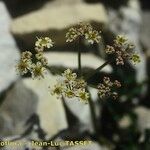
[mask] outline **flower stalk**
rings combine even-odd
[[[82,71],[81,66],[82,68],[81,63],[81,51],[80,47],[81,41],[81,37],[79,37],[79,42],[78,55],[78,76],[81,77],[82,75]]]
[[[109,61],[107,61],[100,66],[96,69],[88,76],[86,77],[86,81],[88,81],[92,76],[93,78],[93,74],[94,75],[97,73],[110,63],[112,62],[108,60]]]
[[[97,123],[96,111],[95,110],[94,104],[91,98],[91,95],[90,95],[88,100],[89,102],[89,106],[91,115],[91,119],[93,124],[93,127],[95,135],[96,135],[100,132],[99,131]]]

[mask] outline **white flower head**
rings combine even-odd
[[[66,69],[62,75],[63,77],[70,81],[73,80],[75,80],[77,78],[77,74],[72,72],[72,70],[71,69],[67,69],[67,71]]]
[[[98,86],[98,94],[101,99],[107,98],[111,96],[113,99],[116,99],[118,95],[119,94],[114,91],[116,88],[120,88],[121,87],[121,83],[120,82],[116,80],[113,82],[111,81],[109,77],[104,77],[103,79],[103,83],[100,83]]]
[[[77,29],[75,28],[70,28],[68,32],[66,34],[66,42],[73,42],[79,35],[79,33]]]
[[[76,26],[72,28],[70,28],[68,32],[66,34],[66,42],[72,42],[78,38],[78,37],[82,37],[87,40],[90,44],[97,43],[99,43],[101,38],[100,34],[101,33],[93,29],[91,25],[88,23],[81,23],[83,22],[80,23]]]
[[[132,61],[133,64],[139,63],[140,61],[140,57],[137,53],[136,55],[134,50],[135,48],[135,47],[125,36],[119,35],[114,39],[113,45],[111,46],[107,45],[105,50],[107,54],[111,54],[114,55],[116,63],[116,65],[124,65],[126,60],[128,60]]]
[[[77,95],[81,101],[88,102],[89,97],[90,97],[89,93],[84,90],[86,89],[80,89],[77,91]]]
[[[54,88],[52,88],[52,92],[51,92],[54,96],[54,94],[60,97],[63,96],[69,98],[75,98],[73,97],[79,98],[77,99],[84,101],[82,100],[87,101],[87,100],[89,96],[88,91],[87,93],[85,89],[87,84],[86,83],[83,79],[78,79],[76,73],[73,73],[71,69],[68,69],[63,72],[65,73],[62,73],[62,75],[58,81],[57,79],[57,83],[54,86]]]
[[[141,62],[140,56],[137,54],[133,54],[130,58],[130,59],[133,63],[135,66],[136,64]]]
[[[101,36],[100,36],[98,31],[94,30],[91,30],[86,33],[85,34],[85,38],[90,44],[99,43],[100,42]]]
[[[53,47],[54,42],[48,37],[41,37],[40,39],[39,37],[35,43],[35,46],[38,47],[44,47],[42,48],[46,47],[44,48],[49,48]]]
[[[41,60],[42,59],[44,54],[42,53],[44,52],[40,52],[35,55],[38,60]]]
[[[56,94],[58,97],[58,98],[62,96],[63,90],[63,85],[62,84],[58,82],[55,86],[54,84],[54,86],[51,90],[51,94],[54,95]]]
[[[32,55],[33,54],[29,51],[24,51],[26,52],[22,52],[21,57],[21,59],[26,60],[27,60],[31,59]]]
[[[44,78],[44,76],[47,72],[46,73],[46,68],[44,67],[43,66],[41,62],[37,62],[36,64],[32,64],[32,71],[31,69],[32,77],[33,79],[38,78],[39,79]]]
[[[21,59],[20,61],[16,66],[16,70],[20,75],[24,75],[24,74],[28,73],[28,72],[30,69],[31,65],[31,61],[29,60],[25,60]]]

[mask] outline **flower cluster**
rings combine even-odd
[[[114,91],[115,88],[117,88],[121,87],[121,83],[120,82],[116,80],[113,82],[111,81],[109,77],[104,77],[103,79],[103,83],[102,83],[98,85],[98,91],[99,89],[98,94],[100,97],[100,98],[105,99],[103,98],[107,98],[111,96],[115,99],[117,98],[118,94],[115,92]]]
[[[16,69],[18,73],[19,71],[19,74],[23,75],[28,73],[30,70],[32,62],[31,59],[32,59],[31,55],[32,57],[32,53],[28,51],[26,51],[22,53],[21,59],[19,63],[17,64]],[[30,55],[30,57],[26,57],[25,55],[29,55],[28,56]]]
[[[77,74],[72,72],[72,70],[68,69],[66,70],[65,70],[60,79],[60,81],[59,79],[56,85],[54,85],[54,86],[51,90],[51,94],[54,95],[58,95],[56,96],[61,97],[63,96],[68,98],[72,98],[76,97],[85,102],[87,102],[89,98],[89,94],[90,93],[86,92],[86,83],[83,79],[79,79],[77,78]]]
[[[44,57],[44,52],[43,54],[44,48],[49,48],[53,46],[53,43],[51,39],[47,37],[43,38],[38,38],[35,44],[35,51],[36,51],[34,55],[29,51],[22,52],[21,56],[21,60],[20,61],[17,65],[16,67],[17,71],[18,72],[22,75],[24,75],[28,73],[31,73],[32,77],[33,78],[37,78],[39,79],[44,78],[44,74],[46,73],[46,66],[48,65],[48,61],[46,57]],[[35,60],[35,62],[32,61]],[[36,59],[33,59],[34,58]]]
[[[77,38],[81,36],[82,37],[83,37],[91,44],[95,43],[99,43],[101,38],[101,37],[98,31],[94,30],[90,24],[86,23],[80,23],[75,27],[70,28],[68,32],[66,34],[66,38],[67,38],[66,42],[72,42],[77,39]]]
[[[132,61],[134,65],[135,64],[140,62],[140,58],[139,55],[134,52],[135,46],[129,42],[127,38],[124,36],[118,35],[114,41],[113,46],[107,45],[105,50],[107,54],[114,54],[116,59],[116,64],[119,65],[124,65],[124,61],[127,59]]]
[[[36,48],[42,49],[45,48],[49,48],[53,47],[54,42],[48,37],[40,37],[42,38],[37,38],[37,41],[35,43]]]

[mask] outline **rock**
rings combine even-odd
[[[40,81],[30,79],[26,80],[23,81],[24,85],[28,87],[31,91],[34,91],[38,97],[37,113],[39,116],[41,121],[41,125],[48,135],[51,136],[55,134],[59,131],[67,128],[67,125],[66,118],[63,106],[61,100],[59,100],[54,96],[51,95],[49,90],[48,87],[55,84],[56,80],[57,77],[51,76],[53,75],[49,75],[43,80],[38,80]]]
[[[134,112],[137,114],[138,120],[138,127],[140,131],[144,133],[145,128],[146,129],[150,129],[150,110],[149,109],[142,106],[138,106],[140,107],[135,108]]]
[[[150,25],[149,27],[150,21],[149,22],[150,15],[150,11],[143,11],[142,16],[142,23],[143,21],[142,26],[142,30],[141,28],[142,32],[141,30],[142,36],[141,34],[141,39],[144,45],[149,53],[149,54],[150,57],[150,52],[149,52],[150,46],[149,40],[150,34]]]
[[[25,128],[25,126],[24,126],[27,119],[35,112],[37,105],[37,101],[38,97],[31,91],[27,88],[25,86],[21,80],[20,80],[13,86],[11,90],[7,92],[7,94],[6,98],[5,98],[0,110],[0,129],[1,129],[0,133],[2,136],[15,135],[21,134]]]
[[[103,6],[99,4],[100,5],[90,5],[82,3],[78,3],[71,7],[65,3],[64,2],[61,6],[56,4],[55,9],[53,5],[49,5],[49,7],[45,7],[42,9],[28,14],[18,18],[14,19],[14,20],[11,26],[12,32],[18,34],[26,33],[26,34],[37,31],[42,31],[51,29],[51,30],[55,29],[57,30],[61,30],[77,23],[80,21],[92,21],[90,20],[96,21],[100,23],[106,23],[107,21],[107,16],[105,10]],[[89,10],[89,13],[85,12],[85,10]],[[101,15],[101,17],[96,17],[99,15]],[[63,18],[60,16],[63,15]]]
[[[24,132],[26,128],[25,123],[30,116],[34,113],[38,113],[42,129],[50,136],[56,134],[59,130],[66,129],[67,125],[64,110],[61,101],[52,96],[51,95],[48,88],[49,85],[54,84],[53,82],[55,81],[55,77],[54,77],[50,75],[48,77],[43,80],[21,79],[23,80],[17,81],[17,82],[14,86],[7,94],[7,96],[0,110],[0,125],[1,131],[0,135],[4,136],[13,135],[18,135]]]
[[[74,98],[70,100],[69,98],[69,101],[66,97],[65,101],[68,107],[74,115],[75,116],[77,117],[80,122],[79,129],[81,132],[88,131],[89,133],[93,133],[94,131],[91,115],[89,104],[85,104],[85,103],[79,101],[78,99]],[[98,94],[98,90],[97,90],[93,88],[89,88],[89,91],[91,95],[93,103],[94,103],[95,110],[97,118],[100,117],[101,114],[99,114],[101,108],[99,106],[99,102],[97,101],[98,97],[97,92]]]
[[[12,17],[16,18],[17,17],[25,14],[35,10],[39,9],[48,1],[54,1],[52,0],[32,0],[34,1],[26,0],[14,0],[12,1],[6,0],[3,1],[5,2]]]
[[[77,53],[65,52],[48,52],[44,55],[47,57],[49,64],[49,66],[54,66],[52,65],[60,66],[60,65],[65,67],[72,68],[76,68],[76,70],[78,65],[77,62]],[[82,67],[87,67],[95,69],[101,65],[105,62],[104,60],[92,54],[88,53],[83,53],[81,57],[82,61]],[[107,65],[107,66],[103,68],[103,71],[108,73],[112,72],[112,69],[110,65]]]
[[[90,131],[88,132],[93,133],[94,130],[92,121],[91,116],[89,105],[79,101],[78,99],[74,98],[70,100],[69,98],[69,101],[66,97],[65,101],[68,107],[75,116],[79,119],[80,123],[80,127],[79,127],[81,132],[86,131]],[[95,107],[97,103],[95,101]]]
[[[15,42],[11,34],[10,35],[9,27],[11,20],[6,8],[3,2],[1,0],[0,3],[0,14],[4,14],[0,16],[0,36],[1,34],[0,43],[0,78],[0,93],[4,90],[6,90],[15,80],[16,82],[17,76],[15,72],[15,67],[14,67],[16,62],[19,58],[19,53],[16,46]]]
[[[65,39],[65,35],[69,27],[76,24],[81,21],[94,22],[95,26],[99,26],[99,30],[101,28],[101,24],[103,24],[107,23],[107,15],[103,5],[99,4],[94,4],[90,5],[85,3],[81,1],[74,2],[73,0],[69,1],[58,1],[51,2],[46,5],[41,9],[17,18],[12,22],[11,27],[11,31],[15,37],[18,42],[19,46],[22,48],[29,48],[29,49],[33,48],[33,43],[35,42],[36,36],[49,36],[56,42],[55,46],[61,47],[66,44]]]
[[[109,26],[112,31],[116,34],[121,34],[125,35],[135,44],[136,48],[136,52],[139,53],[142,62],[135,66],[132,66],[136,69],[137,73],[137,81],[140,82],[144,81],[146,78],[146,60],[140,44],[141,36],[141,25],[142,23],[141,18],[141,14],[140,5],[138,0],[130,0],[128,4],[128,6],[119,8],[119,11],[114,10],[110,9],[109,12]]]
[[[121,1],[115,0],[100,0],[102,1],[96,0],[85,0],[86,2],[91,3],[97,3],[101,2],[102,3],[107,7],[113,8],[116,9],[120,8],[122,6],[127,4],[128,0],[119,0]]]
[[[143,10],[149,10],[150,8],[149,1],[147,0],[140,0],[141,5]]]

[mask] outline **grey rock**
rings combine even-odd
[[[38,0],[34,1],[34,0],[33,1],[27,0],[15,0],[11,1],[7,0],[4,0],[5,4],[6,4],[9,11],[12,17],[16,18],[17,17],[23,15],[32,11],[34,11],[41,8],[47,1],[54,1],[52,0]]]
[[[7,94],[6,98],[1,106],[0,113],[0,129],[1,127],[0,135],[2,136],[19,135],[23,133],[26,129],[27,128],[25,125],[26,122],[35,112],[39,117],[42,129],[47,133],[50,137],[55,134],[60,130],[65,129],[67,128],[67,124],[63,107],[61,101],[57,99],[53,95],[52,97],[48,88],[54,82],[56,77],[49,75],[48,77],[43,80],[23,79],[17,82]]]
[[[92,120],[91,112],[89,111],[91,111],[89,105],[90,104],[86,104],[80,101],[76,98],[71,99],[71,100],[66,98],[65,101],[68,107],[73,114],[78,118],[79,122],[79,128],[81,132],[88,131],[91,133],[95,132],[94,131]],[[95,107],[96,116],[99,117],[100,115],[99,113],[101,108],[99,106],[97,101],[98,97],[97,92],[98,92],[97,90],[93,88],[89,88],[89,90],[91,94],[92,99]]]
[[[125,35],[135,44],[136,48],[136,52],[139,53],[142,62],[135,66],[132,66],[136,69],[137,73],[137,81],[140,82],[146,79],[146,59],[141,47],[140,43],[141,37],[141,24],[142,26],[141,14],[140,5],[138,0],[130,0],[128,6],[119,8],[119,11],[111,10],[110,8],[109,13],[109,26],[112,31],[116,34],[121,34]]]
[[[0,130],[1,128],[0,134],[1,136],[16,135],[20,134],[24,131],[25,127],[25,123],[28,118],[35,112],[36,112],[37,103],[38,97],[31,91],[23,85],[22,81],[18,81],[7,93],[7,95],[0,109]]]
[[[72,68],[77,69],[78,66],[77,53],[67,52],[49,52],[45,53],[45,55],[47,57],[49,64],[49,66],[60,66],[60,65],[65,67],[68,68]],[[97,68],[105,62],[105,60],[102,60],[104,59],[98,57],[93,54],[87,53],[82,53],[82,67],[87,67],[95,69]],[[109,65],[107,65],[103,70],[104,72],[111,73],[112,71],[112,67]]]
[[[137,114],[138,118],[138,127],[140,131],[144,133],[145,128],[146,129],[150,129],[150,110],[144,107],[140,106],[136,108],[135,108],[134,112]]]
[[[0,36],[1,34],[0,43],[0,78],[0,93],[4,90],[5,90],[9,87],[12,82],[16,81],[17,77],[15,70],[15,66],[14,68],[16,62],[19,58],[19,53],[16,46],[15,42],[9,30],[10,25],[11,21],[11,19],[5,6],[3,2],[1,0],[0,2],[0,14],[2,14],[0,18]]]
[[[100,0],[102,1],[96,0],[85,0],[86,2],[91,3],[99,3],[99,2],[103,3],[104,6],[112,8],[117,9],[124,5],[127,5],[128,0],[118,0],[120,1],[116,0]]]
[[[57,99],[56,97],[51,95],[50,90],[48,87],[53,85],[56,83],[56,79],[57,77],[50,74],[46,74],[48,75],[43,80],[39,80],[27,79],[23,81],[24,85],[27,87],[37,95],[38,99],[37,110],[36,112],[39,116],[41,124],[41,126],[44,130],[50,137],[59,132],[60,130],[65,129],[68,127],[67,120],[66,122],[66,117],[63,105],[62,104],[61,100]]]
[[[150,22],[149,17],[150,19],[150,11],[143,11],[142,14],[142,23],[143,21],[141,32],[142,32],[141,39],[144,45],[149,52],[150,46],[149,40],[150,34],[150,25],[149,27]],[[150,57],[150,52],[149,55]]]
[[[107,19],[107,14],[105,8],[100,4],[94,4],[90,5],[83,2],[79,0],[80,1],[72,1],[74,0],[68,1],[61,1],[57,0],[57,1],[47,3],[44,7],[39,10],[29,13],[23,16],[19,17],[15,19],[14,20],[11,25],[11,30],[17,41],[20,41],[25,48],[33,48],[33,44],[36,40],[36,36],[50,36],[55,42],[57,47],[61,47],[65,45],[66,45],[65,36],[66,33],[69,27],[78,23],[82,21],[93,22],[101,27],[102,24],[106,24],[108,20]],[[22,48],[20,43],[19,46]]]
[[[90,5],[80,2],[70,6],[67,2],[62,4],[63,5],[57,5],[62,1],[59,1],[59,3],[53,4],[50,5],[39,10],[28,14],[21,17],[15,19],[12,23],[11,28],[12,32],[17,34],[26,33],[26,34],[29,33],[36,31],[42,31],[50,29],[55,29],[60,30],[65,28],[71,25],[73,25],[79,22],[80,21],[90,21],[90,20],[99,22],[100,23],[106,23],[107,21],[107,16],[105,10],[103,6],[99,4],[97,5]],[[85,10],[89,10],[89,14],[87,11],[85,14]]]

